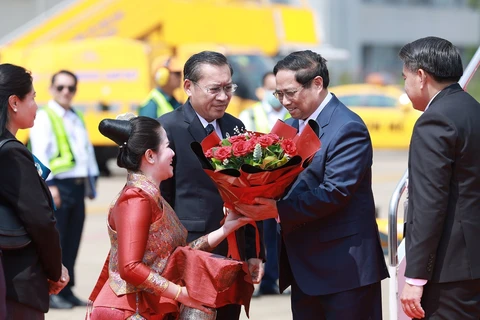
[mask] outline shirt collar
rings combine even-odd
[[[216,132],[217,130],[217,123],[216,119],[211,122],[209,122],[202,117],[196,112],[196,113],[204,128],[209,124],[212,124],[215,130]]]
[[[434,99],[442,90],[439,91],[431,98],[424,111],[425,112],[427,110]]]
[[[316,120],[318,117],[320,113],[332,98],[333,96],[329,91],[326,96],[319,106],[318,107],[308,118],[304,120],[300,119],[299,122],[300,123],[308,122],[308,120]]]

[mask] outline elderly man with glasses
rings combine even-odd
[[[99,175],[99,171],[92,144],[89,140],[82,113],[72,107],[72,101],[77,91],[78,80],[75,74],[66,70],[62,70],[52,75],[50,91],[53,98],[47,105],[40,109],[37,113],[34,125],[30,132],[30,144],[32,152],[37,158],[51,170],[51,174],[46,178],[57,209],[55,215],[60,236],[62,251],[62,261],[70,275],[70,282],[59,294],[50,296],[50,308],[67,309],[76,306],[85,306],[86,302],[75,296],[72,290],[76,280],[74,271],[75,263],[79,247],[85,219],[85,197],[95,198],[92,182]]]
[[[209,176],[204,172],[199,161],[191,149],[190,144],[195,141],[200,142],[210,133],[215,131],[220,138],[234,135],[245,128],[240,120],[225,112],[237,87],[232,81],[233,70],[225,56],[217,52],[203,51],[192,56],[188,59],[184,67],[184,80],[183,87],[188,97],[187,102],[175,110],[160,117],[159,121],[166,130],[170,144],[170,148],[175,152],[173,177],[161,183],[160,187],[162,195],[174,209],[180,220],[188,231],[188,243],[218,228],[224,218],[223,203],[217,188]],[[247,225],[236,232],[239,250],[242,258],[248,261],[253,280],[256,284],[261,280],[263,252],[263,246],[259,257],[256,256],[255,233],[253,226]],[[240,305],[233,304],[217,309],[217,320],[232,320],[239,319],[240,313]],[[215,248],[214,253],[226,256],[229,249],[225,241]]]

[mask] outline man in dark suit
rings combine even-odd
[[[278,62],[274,69],[276,77],[276,96],[292,116],[288,123],[302,131],[309,121],[316,121],[320,128],[321,149],[314,156],[311,163],[298,177],[285,197],[278,201],[261,198],[256,199],[257,205],[239,205],[237,209],[242,213],[256,219],[278,217],[280,224],[281,243],[280,260],[280,287],[282,291],[291,284],[291,294],[293,319],[373,319],[382,319],[381,292],[380,281],[388,276],[375,219],[375,208],[371,186],[372,146],[368,131],[362,120],[328,91],[329,77],[325,59],[318,54],[308,50],[293,53]]]
[[[200,142],[213,130],[220,137],[233,136],[243,129],[244,125],[240,120],[225,112],[233,93],[237,86],[231,82],[233,71],[225,56],[216,52],[204,51],[190,57],[184,67],[184,89],[188,97],[187,102],[175,110],[160,117],[159,121],[166,130],[170,143],[170,148],[175,152],[173,177],[161,183],[161,193],[174,209],[180,220],[188,231],[188,243],[220,227],[220,223],[224,219],[223,202],[217,188],[211,179],[204,171],[198,159],[191,149],[190,144],[195,141]],[[247,226],[236,232],[239,249],[242,259],[247,259],[254,282],[258,283],[261,278],[263,253],[257,258],[255,243],[255,232],[253,227]],[[240,305],[229,305],[217,310],[217,319],[231,320],[240,318]],[[228,251],[227,244],[224,240],[213,252],[226,256]]]
[[[480,257],[478,249],[480,242],[480,163],[478,158],[480,154],[480,104],[456,83],[464,73],[459,50],[449,41],[435,37],[426,37],[403,46],[399,55],[404,64],[403,71],[406,92],[412,102],[414,108],[424,112],[416,122],[410,144],[409,159],[409,197],[406,236],[406,282],[401,298],[403,310],[411,318],[480,320]]]

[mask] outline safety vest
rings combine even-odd
[[[42,108],[47,114],[52,126],[53,133],[55,137],[57,145],[58,154],[54,156],[50,159],[49,165],[53,175],[64,172],[68,171],[75,166],[75,158],[72,151],[64,125],[62,118],[51,109],[47,106]],[[75,112],[79,117],[84,125],[85,125],[83,114],[77,111]]]
[[[164,114],[170,112],[174,110],[173,106],[172,106],[161,92],[156,88],[155,88],[150,91],[150,92],[148,96],[144,105],[150,100],[152,100],[156,103],[157,107],[157,117],[159,117]]]
[[[254,124],[254,129],[252,130],[259,132],[266,133],[270,132],[269,124],[267,115],[263,107],[261,102],[257,102],[250,110],[253,124]],[[283,120],[290,118],[290,114],[287,112],[284,117]]]

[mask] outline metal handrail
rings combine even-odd
[[[393,193],[389,206],[388,219],[388,233],[387,237],[388,243],[388,254],[390,266],[395,267],[398,265],[398,251],[397,224],[398,216],[397,212],[401,196],[406,189],[406,182],[408,178],[408,170],[406,170]],[[480,64],[480,47],[479,47],[466,68],[461,78],[458,83],[460,84],[462,88],[466,89],[470,81],[473,77]]]
[[[398,265],[398,256],[397,252],[398,244],[398,230],[397,226],[398,214],[397,215],[400,199],[407,186],[408,170],[406,170],[396,187],[394,191],[389,205],[388,222],[388,258],[390,266],[394,267]]]

